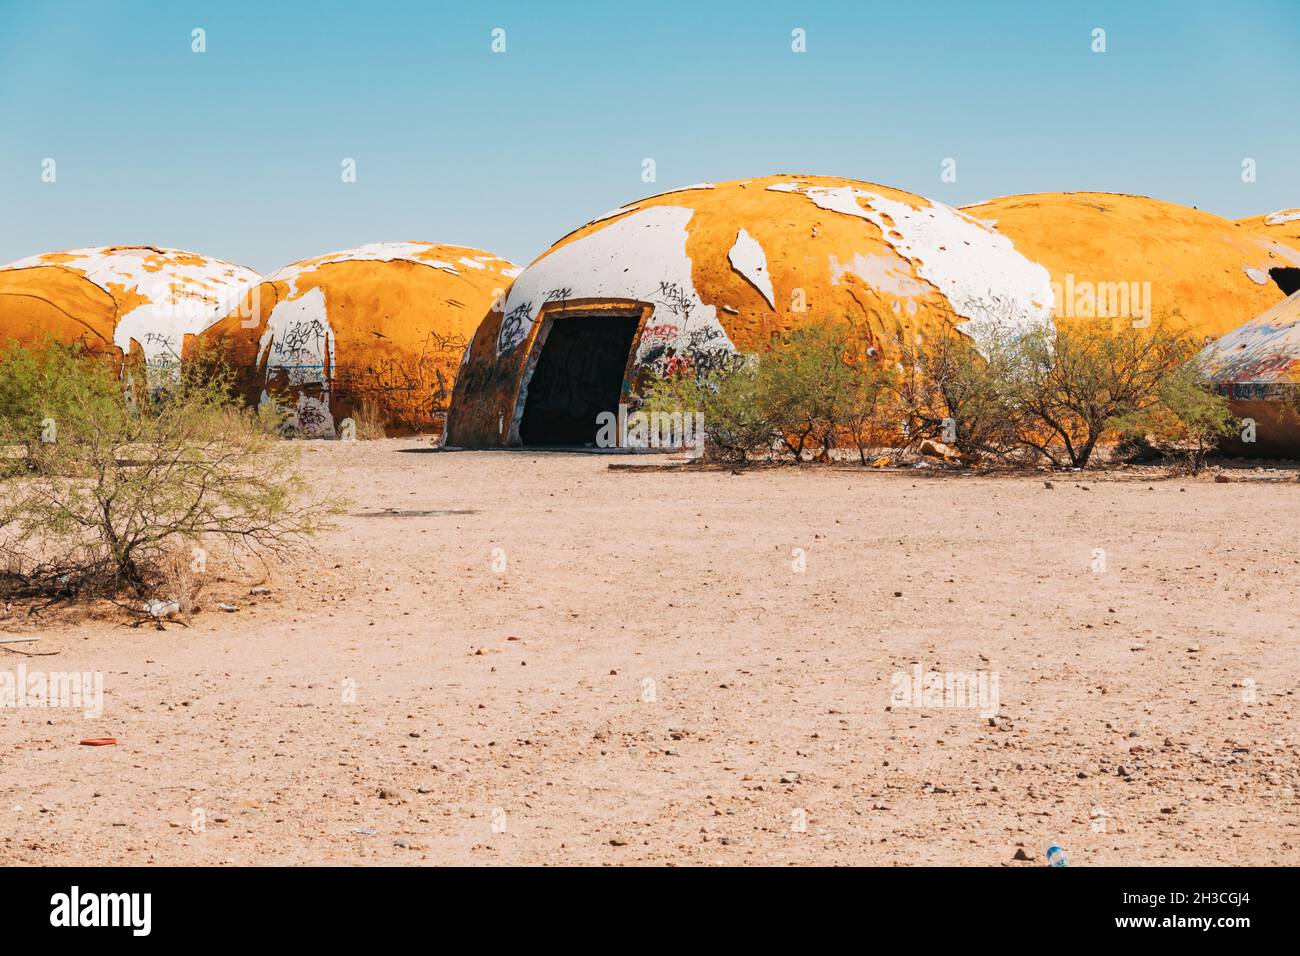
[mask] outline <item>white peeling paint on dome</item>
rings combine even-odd
[[[780,182],[767,187],[770,191],[800,193],[821,208],[869,220],[879,228],[883,238],[901,256],[912,261],[916,274],[932,283],[946,297],[954,312],[969,321],[957,327],[971,336],[986,324],[1002,330],[1023,331],[1050,323],[1054,302],[1049,270],[1019,253],[1010,239],[963,212],[937,202],[918,208],[865,189],[846,186],[820,187]]]
[[[433,244],[410,242],[377,242],[288,265],[267,277],[268,282],[283,282],[287,284],[291,296],[297,293],[297,281],[302,275],[313,272],[325,265],[353,261],[407,261],[442,270],[454,275],[460,275],[455,265],[449,261],[416,257],[420,253],[428,254]]]
[[[1300,220],[1300,209],[1293,209],[1279,211],[1266,216],[1264,221],[1266,225],[1281,225],[1293,221]]]
[[[452,275],[460,275],[456,263],[438,258],[434,254],[439,248],[438,244],[425,242],[377,242],[288,265],[267,277],[266,281],[287,283],[291,296],[297,294],[297,278],[329,264],[354,261],[370,261],[383,262],[406,261],[419,265],[442,270]],[[504,275],[513,278],[520,270],[507,261],[490,255],[472,257],[473,264],[465,257],[457,257],[461,265],[479,269],[495,265]]]
[[[1257,284],[1264,285],[1269,281],[1269,274],[1264,270],[1248,267],[1244,267],[1244,271],[1249,278]]]
[[[312,437],[332,437],[336,431],[329,407],[330,381],[335,363],[335,337],[328,319],[323,288],[314,287],[299,297],[278,302],[269,315],[258,346],[257,364],[266,369],[266,383],[290,387],[319,384],[320,396],[310,396],[300,391],[296,407],[291,410],[297,430]],[[262,402],[270,402],[270,395],[264,389]]]
[[[934,288],[930,285],[916,278],[912,273],[909,263],[905,260],[889,256],[858,253],[842,265],[833,254],[829,261],[832,285],[838,285],[843,276],[847,273],[857,276],[870,286],[900,298],[914,298],[924,296]]]
[[[493,267],[504,276],[510,278],[517,277],[521,271],[521,267],[514,265],[508,261],[492,255],[482,255],[470,257],[462,257],[458,261],[471,268],[481,270]]]
[[[1270,266],[1270,260],[1279,259],[1293,266],[1300,266],[1300,252],[1288,245],[1273,239],[1257,235],[1253,235],[1247,238],[1253,248],[1249,251],[1254,254],[1256,248],[1260,251],[1255,268],[1267,271]]]
[[[654,206],[635,213],[553,251],[524,270],[507,295],[497,349],[498,356],[526,340],[545,303],[573,298],[629,300],[653,304],[653,312],[639,346],[637,361],[644,362],[652,351],[716,355],[736,351],[718,319],[715,306],[704,304],[693,285],[691,260],[686,252],[687,228],[695,210],[677,206]]]
[[[4,266],[4,270],[43,267],[55,267],[77,272],[107,291],[109,283],[144,289],[171,281],[195,283],[202,288],[215,291],[228,284],[247,284],[259,278],[252,270],[226,261],[184,251],[141,246],[89,248],[42,254],[21,259]]]
[[[499,262],[505,261],[492,256],[485,255],[476,257],[464,256],[458,257],[456,261],[460,264],[468,268],[481,271],[487,269],[489,264],[494,261]],[[518,274],[519,268],[513,267],[498,270],[504,274],[509,275]]]
[[[640,208],[638,204],[631,204],[631,205],[615,208],[589,221],[586,225],[591,225],[595,223],[611,219],[637,209]]]
[[[1252,237],[1265,252],[1269,252],[1278,258],[1292,265],[1300,265],[1300,252],[1276,239],[1268,239]]]
[[[589,226],[593,224],[618,217],[641,208],[640,203],[634,203],[612,209],[588,221],[585,225]],[[666,191],[656,195],[664,195],[691,190],[702,189],[712,189],[716,186],[711,183],[700,183]]]
[[[4,269],[54,267],[77,273],[103,290],[118,302],[144,300],[118,316],[112,341],[126,354],[136,342],[144,353],[147,369],[173,368],[178,362],[186,335],[199,334],[234,308],[245,291],[260,280],[258,274],[242,266],[188,252],[150,247],[111,247],[80,249],[32,256],[12,263]]]
[[[765,253],[761,245],[743,228],[739,228],[735,242],[728,254],[728,259],[734,269],[757,289],[763,296],[771,308],[775,309],[774,291]]]

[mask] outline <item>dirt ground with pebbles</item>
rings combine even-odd
[[[39,644],[5,644],[0,671],[102,671],[105,709],[96,719],[70,708],[0,709],[0,864],[879,864],[1042,865],[1046,841],[1059,837],[1073,865],[1266,864],[1293,856],[1300,835],[1297,616],[1300,549],[1294,531],[1300,483],[1104,475],[992,478],[906,470],[788,468],[739,474],[611,470],[607,455],[441,452],[412,439],[304,445],[306,467],[353,496],[340,527],[268,574],[213,561],[209,590],[190,627],[129,628],[111,614],[45,624]],[[996,717],[962,701],[906,700],[913,669],[997,676]],[[33,630],[26,617],[8,613],[0,638]],[[115,736],[117,746],[79,746],[89,736]]]

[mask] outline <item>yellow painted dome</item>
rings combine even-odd
[[[1300,246],[1269,240],[1235,222],[1213,214],[1150,198],[1118,194],[1079,192],[1008,196],[965,207],[963,211],[984,221],[1011,239],[1021,252],[1051,271],[1055,300],[1054,317],[1058,321],[1107,315],[1136,320],[1179,313],[1190,332],[1207,341],[1235,328],[1287,297],[1283,271],[1300,264]]]
[[[777,175],[747,180],[687,187],[620,206],[565,236],[523,271],[500,306],[489,313],[474,336],[449,414],[446,441],[450,445],[570,444],[595,431],[595,409],[608,409],[645,374],[685,367],[702,372],[727,364],[802,325],[829,320],[850,321],[877,355],[890,352],[901,340],[954,327],[976,338],[984,323],[1021,330],[1050,322],[1052,295],[1049,271],[1025,256],[1009,238],[964,212],[901,190],[834,177]],[[561,427],[544,426],[530,407],[566,421]]]
[[[519,270],[508,261],[477,249],[423,242],[376,243],[295,263],[267,276],[248,297],[197,341],[197,348],[217,347],[229,362],[242,370],[250,401],[274,400],[291,413],[291,422],[302,435],[333,437],[339,423],[369,405],[389,432],[441,431],[461,357],[479,320],[508,287]]]
[[[67,342],[81,341],[92,351],[141,356],[151,368],[173,366],[181,358],[187,337],[196,335],[220,318],[239,297],[259,280],[258,274],[241,266],[189,252],[143,246],[120,246],[49,253],[22,259],[0,269],[0,348],[12,341],[30,345],[49,339]]]

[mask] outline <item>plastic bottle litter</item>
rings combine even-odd
[[[1054,841],[1048,844],[1046,855],[1047,863],[1049,867],[1064,867],[1068,866],[1068,857],[1064,849],[1060,846],[1058,842]]]
[[[171,619],[180,616],[181,608],[178,602],[163,600],[152,600],[144,604],[143,610],[155,618]]]

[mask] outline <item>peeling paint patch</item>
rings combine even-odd
[[[118,314],[112,342],[126,354],[134,343],[140,347],[149,369],[172,369],[179,360],[185,336],[199,333],[220,319],[260,277],[252,270],[224,261],[184,251],[143,246],[90,248],[33,256],[13,262],[4,269],[56,267],[78,274],[108,293],[117,304]]]
[[[270,282],[283,282],[288,286],[290,296],[297,295],[297,280],[303,275],[328,264],[357,261],[408,261],[415,264],[442,270],[452,275],[460,275],[456,263],[439,257],[442,253],[438,244],[423,242],[375,242],[351,249],[309,259],[286,266],[266,278]],[[502,272],[513,277],[519,270],[507,261],[491,256],[478,256],[471,259],[464,257],[458,259],[460,265],[480,270],[489,266],[505,267]]]
[[[1265,217],[1265,225],[1281,225],[1288,222],[1300,220],[1300,209],[1293,209],[1276,212]]]
[[[918,206],[893,200],[872,191],[849,186],[817,187],[781,183],[768,186],[771,191],[800,193],[822,209],[870,220],[899,255],[913,262],[918,275],[932,283],[946,297],[954,312],[969,321],[958,328],[975,338],[980,325],[1024,331],[1051,322],[1054,299],[1049,270],[1018,253],[1010,239],[964,213],[940,203]]]
[[[771,308],[775,309],[774,293],[771,277],[768,271],[766,255],[762,247],[744,228],[739,228],[735,242],[728,253],[728,258],[733,268],[761,293]]]
[[[1244,270],[1248,277],[1257,284],[1264,285],[1269,281],[1269,274],[1264,270],[1251,267],[1245,267]]]
[[[334,423],[329,408],[329,392],[335,360],[335,336],[328,319],[324,291],[316,286],[297,298],[278,302],[271,312],[258,345],[257,365],[266,369],[266,386],[262,399],[267,402],[278,389],[300,389],[294,412],[297,430],[314,437],[328,437],[334,435]],[[308,396],[301,391],[302,386],[318,386],[320,393],[319,398]]]
[[[620,207],[609,211],[589,221],[588,225],[614,218],[640,208],[638,204],[631,204],[631,205]]]
[[[830,273],[832,285],[837,285],[846,273],[854,275],[868,284],[882,291],[901,298],[921,297],[931,291],[932,286],[915,278],[910,271],[900,268],[906,261],[879,255],[871,255],[859,253],[842,265],[833,254],[830,258]]]
[[[1214,381],[1221,384],[1249,385],[1292,385],[1300,383],[1300,293],[1296,293],[1251,321],[1228,333],[1204,349],[1197,357],[1197,362]]]
[[[1267,268],[1267,259],[1279,259],[1293,266],[1300,266],[1300,252],[1290,246],[1278,241],[1258,236],[1251,236],[1250,241],[1265,253],[1258,261],[1263,262]]]

